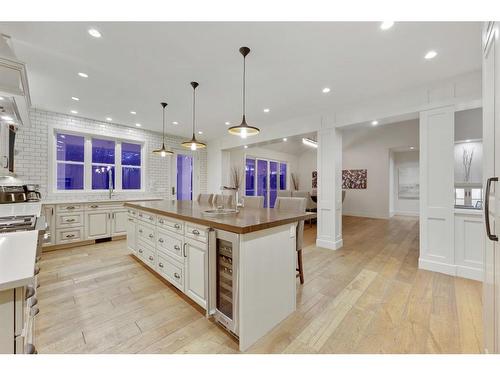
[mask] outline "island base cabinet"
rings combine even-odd
[[[206,284],[208,279],[207,275],[208,269],[208,248],[207,244],[197,242],[197,241],[188,239],[184,245],[185,247],[185,268],[186,272],[185,289],[185,293],[194,301],[204,308],[207,308],[207,291]]]

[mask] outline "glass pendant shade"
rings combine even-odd
[[[250,52],[250,48],[246,47],[242,47],[238,50],[243,56],[243,114],[241,124],[228,128],[228,131],[230,134],[240,136],[241,138],[245,138],[256,135],[260,133],[260,129],[256,127],[247,124],[246,119],[246,57]]]
[[[207,147],[206,146],[206,144],[197,140],[195,136],[195,111],[196,105],[195,96],[195,92],[196,88],[200,85],[196,82],[191,82],[191,86],[193,87],[193,131],[191,140],[187,140],[181,143],[182,147],[188,148],[193,151]]]
[[[165,147],[165,109],[168,103],[162,102],[161,105],[163,109],[162,115],[163,117],[163,129],[162,136],[163,134],[162,143],[162,147],[159,149],[153,150],[153,154],[158,155],[162,157],[170,156],[174,154],[174,152],[169,150]]]

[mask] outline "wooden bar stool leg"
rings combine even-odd
[[[302,249],[301,249],[297,251],[298,259],[298,267],[297,271],[298,271],[297,277],[301,278],[300,279],[300,283],[303,284],[304,284],[304,275],[303,270],[302,253]]]

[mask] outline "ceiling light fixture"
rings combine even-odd
[[[230,125],[231,124],[228,120],[227,122],[226,120],[225,125]]]
[[[78,114],[78,111],[74,110],[69,111],[73,114]]]
[[[283,138],[283,141],[286,142],[287,142],[287,138]]]
[[[135,125],[136,127],[140,127],[143,126],[139,123],[136,123]]]
[[[176,121],[173,121],[172,123],[173,125],[177,125],[180,124]]]
[[[136,111],[130,111],[130,114],[135,115],[136,115]]]
[[[383,21],[380,25],[380,29],[385,30],[387,30],[393,27],[394,25],[394,21]]]
[[[161,149],[153,150],[153,154],[158,155],[162,157],[170,156],[174,154],[171,150],[167,150],[166,146],[165,148],[165,111],[167,104],[168,103],[163,102],[161,103],[162,109],[162,124],[163,128],[162,133],[163,138],[162,139],[162,145]]]
[[[77,97],[71,97],[71,99],[75,101],[79,101],[80,99]]]
[[[3,115],[5,116],[1,116],[2,119],[6,121],[13,121],[13,118],[9,116]]]
[[[247,149],[248,147],[248,145],[244,145],[244,148]]]
[[[424,57],[425,59],[429,60],[435,58],[437,56],[437,52],[433,50],[429,50],[431,51],[428,51]]]
[[[259,134],[260,129],[256,127],[248,125],[246,121],[246,61],[246,57],[250,52],[250,48],[246,47],[242,47],[238,50],[243,56],[243,114],[242,121],[240,125],[229,127],[228,131],[230,134],[239,136],[242,138],[246,138],[247,136],[251,136]]]
[[[102,34],[96,29],[94,28],[92,28],[88,30],[88,34],[95,38],[101,38]]]
[[[324,93],[328,93],[332,90],[330,88],[326,87],[322,89],[322,92]]]
[[[412,146],[411,148],[410,146],[410,150],[414,150],[416,148]]]
[[[79,72],[78,75],[83,78],[88,78],[88,74],[81,72]]]
[[[5,98],[0,96],[0,101],[3,101],[4,99]]]
[[[201,135],[203,134],[203,131],[198,131],[198,134]]]
[[[106,117],[106,121],[112,121],[112,118],[110,117]]]
[[[308,147],[318,148],[318,146],[317,141],[307,138],[302,138],[302,143],[305,145],[310,146]]]
[[[193,113],[192,118],[193,122],[192,133],[192,138],[193,139],[182,142],[181,145],[186,148],[190,148],[192,151],[196,151],[198,149],[207,147],[206,146],[206,144],[197,140],[196,141],[195,132],[195,112],[196,100],[195,102],[196,96],[195,98],[196,88],[200,85],[196,82],[192,82],[190,83],[193,89]]]
[[[270,112],[270,109],[269,108],[265,108],[263,111],[263,112],[268,113]]]
[[[376,120],[373,120],[371,123],[372,126],[376,126],[380,123]]]

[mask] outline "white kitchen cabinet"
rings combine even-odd
[[[207,273],[208,269],[208,245],[191,239],[187,239],[184,245],[185,267],[185,293],[198,304],[204,308],[206,308],[207,291],[206,284],[208,277]]]
[[[114,236],[122,235],[126,234],[127,230],[128,214],[127,210],[120,209],[122,210],[113,210],[111,213],[111,235]]]
[[[111,236],[111,213],[108,211],[103,211],[95,210],[97,211],[86,212],[86,238],[90,240],[91,239],[96,239],[103,238]]]
[[[484,256],[483,252],[484,244],[484,228],[482,212],[476,213],[455,213],[455,253],[456,275],[462,277],[481,281],[483,280]]]
[[[55,219],[55,205],[44,205],[43,208],[43,212],[47,225],[46,233],[48,234],[48,237],[46,242],[44,242],[43,246],[50,246],[55,244],[55,232],[56,228]]]
[[[168,256],[158,253],[157,269],[156,267],[158,273],[181,291],[185,292],[185,267],[183,263],[176,261]]]
[[[55,216],[56,226],[57,228],[76,227],[84,226],[84,213],[82,212],[67,212],[65,213],[57,213]]]
[[[128,215],[126,224],[127,232],[127,246],[128,250],[132,252],[134,254],[136,254],[136,234],[137,226],[136,219],[133,215]]]

